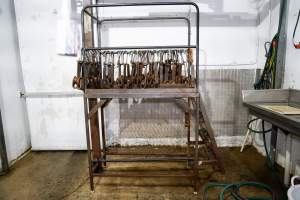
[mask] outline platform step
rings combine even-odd
[[[191,170],[172,170],[168,171],[105,171],[94,173],[93,174],[94,176],[105,177],[193,177],[194,175],[193,171]]]

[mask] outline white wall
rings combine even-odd
[[[57,25],[60,18],[60,11],[62,0],[45,1],[31,0],[25,1],[19,0],[15,0],[16,13],[22,65],[24,77],[26,92],[75,92],[71,85],[73,77],[76,73],[76,57],[64,56],[57,55],[56,46]],[[82,97],[75,97],[73,98],[45,98],[27,99],[28,116],[30,124],[30,129],[32,141],[32,149],[86,149],[86,144],[84,126],[83,104]]]
[[[72,92],[71,81],[76,72],[76,58],[56,55],[57,25],[61,15],[61,0],[44,1],[32,0],[15,0],[22,66],[23,70],[26,91],[30,93],[43,92]],[[200,57],[202,67],[208,69],[227,68],[225,69],[257,68],[257,51],[259,43],[256,25],[257,3],[249,0],[225,0],[221,1],[217,0],[199,4],[202,15],[200,19],[200,44],[201,48]],[[83,104],[80,97],[74,98],[43,98],[27,99],[27,105],[33,149],[85,149],[85,139],[83,113]],[[103,37],[106,37],[106,44],[113,45],[123,45],[125,41],[134,41],[137,45],[137,38],[141,42],[154,42],[161,44],[168,41],[173,43],[186,42],[178,38],[179,33],[186,34],[184,28],[176,23],[173,27],[163,28],[159,33],[163,31],[166,37],[155,40],[149,40],[157,29],[152,27],[136,28],[106,26],[107,30]],[[163,10],[146,9],[142,9],[138,12],[133,12],[126,8],[125,15],[151,15],[160,14]],[[167,8],[169,14],[189,13],[189,6],[181,8],[179,13],[173,8]],[[115,12],[105,11],[106,15],[117,15],[124,14],[117,9]],[[129,30],[135,32],[129,38]],[[115,119],[114,124],[118,125],[118,120]],[[119,39],[126,36],[126,40]],[[193,31],[192,38],[196,35]],[[143,31],[140,35],[138,30]]]
[[[290,0],[290,4],[288,18],[287,41],[286,57],[286,61],[284,77],[284,83],[283,87],[286,88],[291,88],[300,89],[300,77],[299,79],[300,69],[299,65],[300,61],[300,51],[299,49],[295,49],[293,45],[292,38],[293,33],[297,18],[298,12],[300,8],[300,1],[292,0]],[[300,41],[300,26],[298,23],[298,28],[296,36],[296,41]]]
[[[20,98],[20,94],[19,92],[24,90],[24,83],[23,83],[19,49],[17,31],[13,1],[7,0],[2,0],[0,6],[0,22],[1,26],[0,31],[0,93],[0,108],[2,113],[2,117],[8,160],[10,162],[15,159],[27,150],[30,146],[30,137],[26,109],[25,100]]]
[[[266,58],[265,56],[265,52],[264,43],[266,42],[270,42],[277,31],[278,23],[279,5],[279,1],[277,0],[263,0],[259,6],[258,25],[257,29],[258,33],[259,40],[258,57],[258,67],[262,69],[264,68]]]
[[[288,15],[287,41],[286,51],[286,55],[285,68],[284,77],[283,88],[289,88],[300,89],[300,70],[299,66],[300,60],[300,50],[294,48],[292,40],[293,31],[295,26],[296,21],[298,12],[300,8],[300,1],[294,0],[290,0],[289,10]],[[295,136],[293,137],[292,146],[292,150],[293,170],[297,164],[298,168],[299,168],[300,164],[300,138]],[[300,32],[299,25],[298,23],[298,28],[296,36],[296,40],[300,42]],[[295,171],[295,173],[300,173],[300,171]],[[281,145],[285,147],[285,144]]]

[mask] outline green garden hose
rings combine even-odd
[[[251,131],[255,133],[259,133],[262,134],[263,138],[264,149],[266,154],[266,157],[267,165],[271,172],[273,180],[277,182],[278,182],[281,187],[281,196],[278,198],[281,200],[286,200],[287,198],[287,190],[283,183],[282,182],[272,162],[268,151],[266,142],[266,138],[265,134],[271,132],[272,129],[265,130],[265,122],[263,119],[261,124],[262,126],[261,132],[260,130],[255,130],[251,128],[251,123],[255,122],[255,121],[259,120],[259,118],[255,118],[255,119],[250,120],[247,125],[247,128]]]
[[[203,200],[207,200],[207,194],[209,189],[214,188],[220,188],[222,189],[219,195],[218,200],[224,200],[225,198],[225,194],[229,194],[234,200],[272,200],[276,199],[275,195],[271,188],[271,187],[262,183],[254,182],[241,182],[239,183],[234,184],[218,183],[208,183],[204,188],[203,196]],[[251,120],[247,123],[247,128],[251,131],[255,133],[259,133],[263,135],[264,148],[266,153],[267,161],[267,165],[269,168],[271,172],[272,176],[274,180],[279,182],[279,183],[282,187],[282,194],[280,198],[279,196],[279,200],[285,200],[287,199],[286,194],[286,189],[283,185],[279,178],[275,168],[272,163],[267,149],[265,133],[271,132],[271,129],[265,130],[265,124],[263,119],[262,122],[262,129],[260,130],[255,130],[251,128],[251,123],[255,122],[256,121],[260,118],[256,118]],[[266,191],[270,194],[270,197],[244,197],[240,196],[239,192],[238,192],[240,188],[245,187],[246,187],[249,186],[257,188]]]
[[[222,189],[219,195],[219,200],[225,200],[225,195],[228,194],[235,200],[272,200],[274,199],[274,195],[272,190],[269,186],[262,183],[254,182],[241,182],[239,183],[234,184],[214,183],[208,183],[204,188],[203,196],[203,200],[207,200],[208,199],[207,196],[208,190],[212,188],[222,188]],[[239,193],[240,188],[245,187],[250,187],[248,186],[253,187],[266,191],[270,194],[270,197],[242,197]]]

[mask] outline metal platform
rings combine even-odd
[[[285,115],[262,107],[261,105],[288,105],[293,107],[300,108],[300,90],[285,89],[287,90],[273,89],[275,90],[247,90],[243,91],[243,101],[245,106],[249,108],[250,114],[254,115],[274,125],[287,132],[300,136],[300,115]]]
[[[265,105],[272,106],[290,106],[296,108],[300,108],[300,90],[288,89],[271,89],[267,90],[246,90],[242,92],[244,105],[249,108],[249,113],[263,120],[272,124],[271,140],[270,145],[270,157],[273,164],[275,164],[276,157],[277,153],[277,133],[279,128],[286,136],[285,141],[286,147],[285,160],[285,164],[284,183],[288,186],[290,178],[291,149],[292,143],[292,135],[300,136],[300,115],[296,114],[289,115],[280,113],[270,109],[266,108]]]
[[[199,97],[199,93],[198,95],[196,88],[171,88],[161,89],[163,88],[156,89],[150,88],[148,89],[86,89],[85,93],[85,97],[88,98],[176,98]]]

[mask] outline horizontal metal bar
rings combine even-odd
[[[192,48],[196,48],[196,45],[173,45],[169,46],[123,46],[107,47],[89,48],[85,48],[81,49],[84,51],[93,50],[114,50],[131,49],[183,49]]]
[[[144,3],[127,3],[109,4],[93,4],[85,6],[82,11],[84,12],[89,8],[93,8],[110,7],[126,7],[143,6],[158,6],[175,5],[190,5],[194,6],[197,11],[198,12],[199,12],[199,8],[197,4],[193,2],[148,2]]]
[[[199,94],[195,88],[162,88],[164,89],[156,88],[152,88],[150,89],[86,89],[85,93],[85,97],[88,98],[173,98],[182,98],[193,97],[197,97],[200,95]]]
[[[146,155],[153,156],[171,156],[169,157],[178,156],[187,156],[187,154],[185,153],[172,153],[174,154],[168,153],[152,152],[124,152],[112,151],[108,151],[104,153],[107,155],[124,155],[128,156],[126,155],[142,156]]]
[[[133,172],[125,171],[113,171],[115,172],[110,171],[106,171],[94,173],[93,172],[93,176],[106,177],[193,177],[196,175],[190,170],[183,170],[176,172],[178,171],[171,171],[163,172],[145,171],[137,171]]]
[[[207,144],[203,141],[198,141],[198,145],[204,145]],[[191,145],[195,145],[195,141],[190,141],[189,144]],[[199,146],[199,148],[203,147],[201,146]],[[207,146],[202,146],[204,147],[205,147]]]
[[[20,97],[23,98],[58,98],[75,97],[81,97],[83,96],[83,92],[70,92],[64,91],[66,92],[28,92],[24,93],[20,92]]]
[[[185,17],[179,17],[181,16],[175,17],[177,16],[173,17],[169,17],[165,16],[167,17],[136,17],[132,18],[134,17],[128,18],[103,18],[99,20],[98,24],[100,25],[105,22],[110,21],[108,22],[125,21],[144,21],[161,20],[186,20],[189,25],[190,23],[190,22],[189,18]]]
[[[129,159],[103,159],[95,160],[91,161],[94,163],[105,162],[173,162],[186,161],[195,159],[192,157],[163,157],[161,158],[149,158],[133,159],[127,158]]]
[[[105,22],[120,22],[127,21],[125,22],[132,21],[144,21],[169,20],[185,20],[187,24],[188,32],[188,38],[187,36],[188,43],[186,44],[190,45],[191,27],[191,23],[189,18],[181,16],[164,16],[160,17],[154,16],[156,17],[151,16],[149,17],[139,17],[121,18],[102,18],[101,20],[97,20],[99,25],[98,27],[99,41],[101,41],[101,33],[100,28],[101,30],[101,25]],[[101,44],[100,43],[102,42],[99,42],[100,45],[97,46],[101,46]]]

